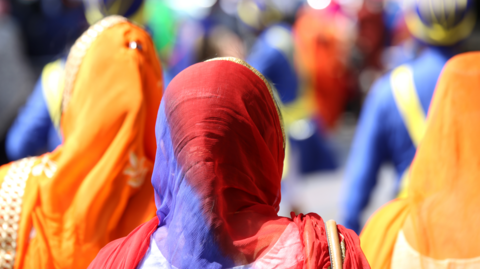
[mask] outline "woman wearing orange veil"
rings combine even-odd
[[[480,248],[478,242],[480,235],[480,196],[477,192],[480,188],[480,117],[480,90],[480,53],[467,53],[451,59],[445,67],[436,88],[429,114],[425,136],[417,151],[410,174],[411,180],[407,198],[395,200],[381,209],[370,219],[361,235],[361,246],[372,268],[480,268]]]
[[[102,247],[112,240],[126,235],[139,225],[155,216],[155,206],[152,186],[149,182],[156,150],[154,131],[155,119],[162,93],[162,75],[152,42],[147,32],[118,15],[104,19],[85,32],[73,46],[67,60],[63,101],[61,105],[62,112],[61,127],[65,142],[51,153],[11,163],[0,168],[0,243],[0,268],[86,268]]]
[[[306,5],[298,13],[298,17],[293,28],[295,38],[297,66],[300,68],[300,75],[304,81],[305,92],[306,98],[311,100],[307,102],[315,111],[316,116],[321,120],[321,124],[329,130],[334,129],[338,120],[343,112],[348,98],[351,76],[346,64],[348,56],[349,31],[348,20],[342,12],[340,7],[337,3],[333,3],[325,9],[321,10],[314,10]]]

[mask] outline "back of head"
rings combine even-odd
[[[405,18],[408,28],[415,37],[430,45],[437,46],[450,46],[454,45],[468,37],[472,32],[476,22],[476,14],[473,8],[473,0],[412,0],[407,4]]]
[[[411,184],[409,188],[409,199],[411,214],[403,228],[407,239],[411,245],[423,255],[429,257],[440,260],[449,259],[465,259],[480,257],[480,248],[476,239],[480,237],[480,217],[478,213],[480,181],[480,139],[480,109],[478,102],[480,95],[480,53],[467,53],[455,57],[447,63],[437,85],[428,116],[427,129],[423,140],[419,147],[412,166],[411,175]]]
[[[221,58],[216,60],[196,64],[184,70],[172,80],[166,91],[157,116],[156,134],[158,147],[152,181],[156,192],[157,214],[161,226],[168,230],[168,236],[156,242],[166,259],[177,267],[206,268],[216,263],[226,267],[251,263],[264,249],[262,244],[270,244],[272,240],[258,240],[258,232],[265,219],[276,219],[280,198],[280,186],[284,155],[284,140],[280,116],[270,87],[259,73],[242,61],[234,58]]]

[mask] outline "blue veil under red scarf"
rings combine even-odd
[[[173,268],[228,268],[247,264],[254,268],[327,268],[330,264],[324,221],[316,214],[292,216],[292,219],[278,216],[280,189],[284,155],[284,135],[281,117],[269,85],[260,73],[242,61],[234,58],[221,58],[191,66],[175,77],[166,90],[157,116],[156,134],[157,140],[157,152],[152,181],[155,191],[158,218],[142,226],[125,238],[114,242],[102,250],[90,268],[106,266],[110,268],[134,268],[146,253],[151,234],[162,254]],[[359,240],[354,232],[338,226],[339,231],[345,239],[346,249],[345,268],[370,268],[359,247]],[[286,253],[271,253],[278,250]]]
[[[259,76],[241,65],[230,61],[221,60],[195,65],[179,75],[170,83],[165,97],[168,101],[162,104],[158,113],[156,134],[158,147],[152,182],[156,192],[157,215],[164,230],[160,229],[155,234],[156,243],[168,261],[179,267],[213,268],[228,267],[251,262],[262,253],[263,249],[257,249],[260,228],[263,223],[274,220],[284,222],[272,234],[269,230],[269,236],[280,235],[288,223],[277,216],[280,199],[280,181],[282,173],[284,155],[282,126],[271,91]],[[162,231],[168,232],[167,236],[160,240]]]

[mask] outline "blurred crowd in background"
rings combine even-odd
[[[362,224],[362,212],[369,202],[381,167],[384,163],[393,163],[393,178],[389,188],[382,190],[386,199],[393,199],[400,191],[401,179],[413,157],[415,140],[405,130],[406,138],[392,136],[388,138],[380,137],[381,132],[397,120],[386,111],[396,104],[385,97],[378,97],[384,84],[389,84],[387,74],[398,66],[418,60],[418,65],[412,69],[427,70],[415,84],[433,88],[443,65],[447,59],[457,53],[480,49],[480,28],[466,20],[478,8],[473,1],[459,1],[468,5],[451,24],[464,34],[457,33],[437,39],[423,38],[422,30],[409,21],[405,6],[409,1],[393,0],[110,0],[0,0],[0,164],[52,150],[62,142],[54,112],[48,110],[49,97],[44,96],[50,82],[58,80],[56,70],[61,69],[72,44],[90,25],[109,14],[119,14],[145,27],[153,38],[164,72],[165,88],[172,78],[190,65],[215,57],[234,57],[243,59],[262,73],[275,86],[288,138],[287,155],[282,192],[282,214],[289,215],[290,211],[314,210],[323,216],[325,206],[333,210],[340,223],[359,232]],[[325,190],[309,191],[321,195],[331,192],[328,200],[317,199],[318,204],[305,209],[301,201],[305,196],[305,188],[295,188],[308,180],[320,182],[332,175],[340,188],[320,184],[312,186]],[[427,112],[431,94],[426,97],[419,96],[422,107]],[[406,152],[394,156],[389,147],[407,147]],[[359,117],[360,122],[352,149],[351,145]]]

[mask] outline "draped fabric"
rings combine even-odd
[[[477,191],[480,187],[480,183],[478,179],[480,175],[480,157],[478,153],[480,149],[480,127],[476,123],[480,121],[480,109],[476,100],[480,99],[480,53],[468,53],[456,57],[448,62],[439,81],[430,110],[429,119],[425,136],[412,166],[409,207],[411,211],[410,220],[405,223],[403,227],[407,241],[423,255],[436,259],[468,259],[480,256],[480,248],[476,239],[480,237],[480,218],[477,207],[480,203],[480,197]]]
[[[368,261],[372,268],[386,269],[390,269],[395,245],[398,235],[409,212],[407,203],[405,199],[396,199],[378,210],[369,220],[360,235],[361,241],[361,247]]]
[[[101,248],[111,241],[126,235],[139,225],[155,216],[155,205],[152,185],[147,182],[152,172],[156,148],[154,134],[155,114],[158,109],[162,93],[162,82],[161,69],[154,50],[154,46],[147,32],[121,17],[116,16],[106,18],[88,30],[73,46],[66,64],[66,84],[61,129],[64,136],[64,143],[51,153],[33,159],[33,164],[22,170],[28,177],[23,194],[15,260],[15,268],[86,268]],[[19,164],[13,163],[0,168],[0,175],[8,174],[22,178],[19,174],[9,172]],[[8,199],[2,196],[7,190],[4,183],[0,190],[0,199]],[[1,177],[3,183],[12,178],[6,175]]]
[[[143,247],[151,235],[162,254],[173,268],[228,268],[247,264],[254,268],[327,268],[330,264],[325,227],[322,219],[314,213],[286,218],[277,216],[280,199],[280,183],[282,174],[284,153],[284,137],[281,118],[270,87],[260,73],[242,61],[234,58],[220,58],[189,67],[174,78],[167,88],[158,113],[156,126],[157,152],[152,178],[157,208],[157,219],[140,227],[126,238],[113,242],[101,251],[89,268],[133,268],[138,264],[132,261],[144,255],[148,248]],[[339,230],[345,237],[347,251],[345,263],[347,268],[369,268],[360,248],[358,238],[354,232],[339,226]],[[284,244],[285,254],[275,261],[269,259],[269,252],[275,244]],[[278,238],[295,238],[302,243],[289,245]],[[154,224],[158,220],[158,228],[153,232]]]
[[[480,219],[477,206],[480,202],[480,198],[478,194],[480,169],[478,152],[480,148],[480,128],[476,122],[480,121],[480,110],[476,101],[480,96],[478,89],[480,85],[480,53],[467,53],[452,58],[445,67],[437,85],[428,116],[426,133],[418,149],[410,172],[411,182],[408,190],[409,196],[405,199],[394,202],[382,209],[370,220],[362,234],[362,241],[367,257],[374,267],[380,259],[382,265],[377,268],[389,268],[394,243],[401,229],[409,245],[422,256],[424,260],[471,259],[480,257],[480,249],[478,245]],[[381,256],[367,248],[371,244],[378,246],[375,242],[385,236],[388,240],[384,241],[383,248],[392,251]]]

